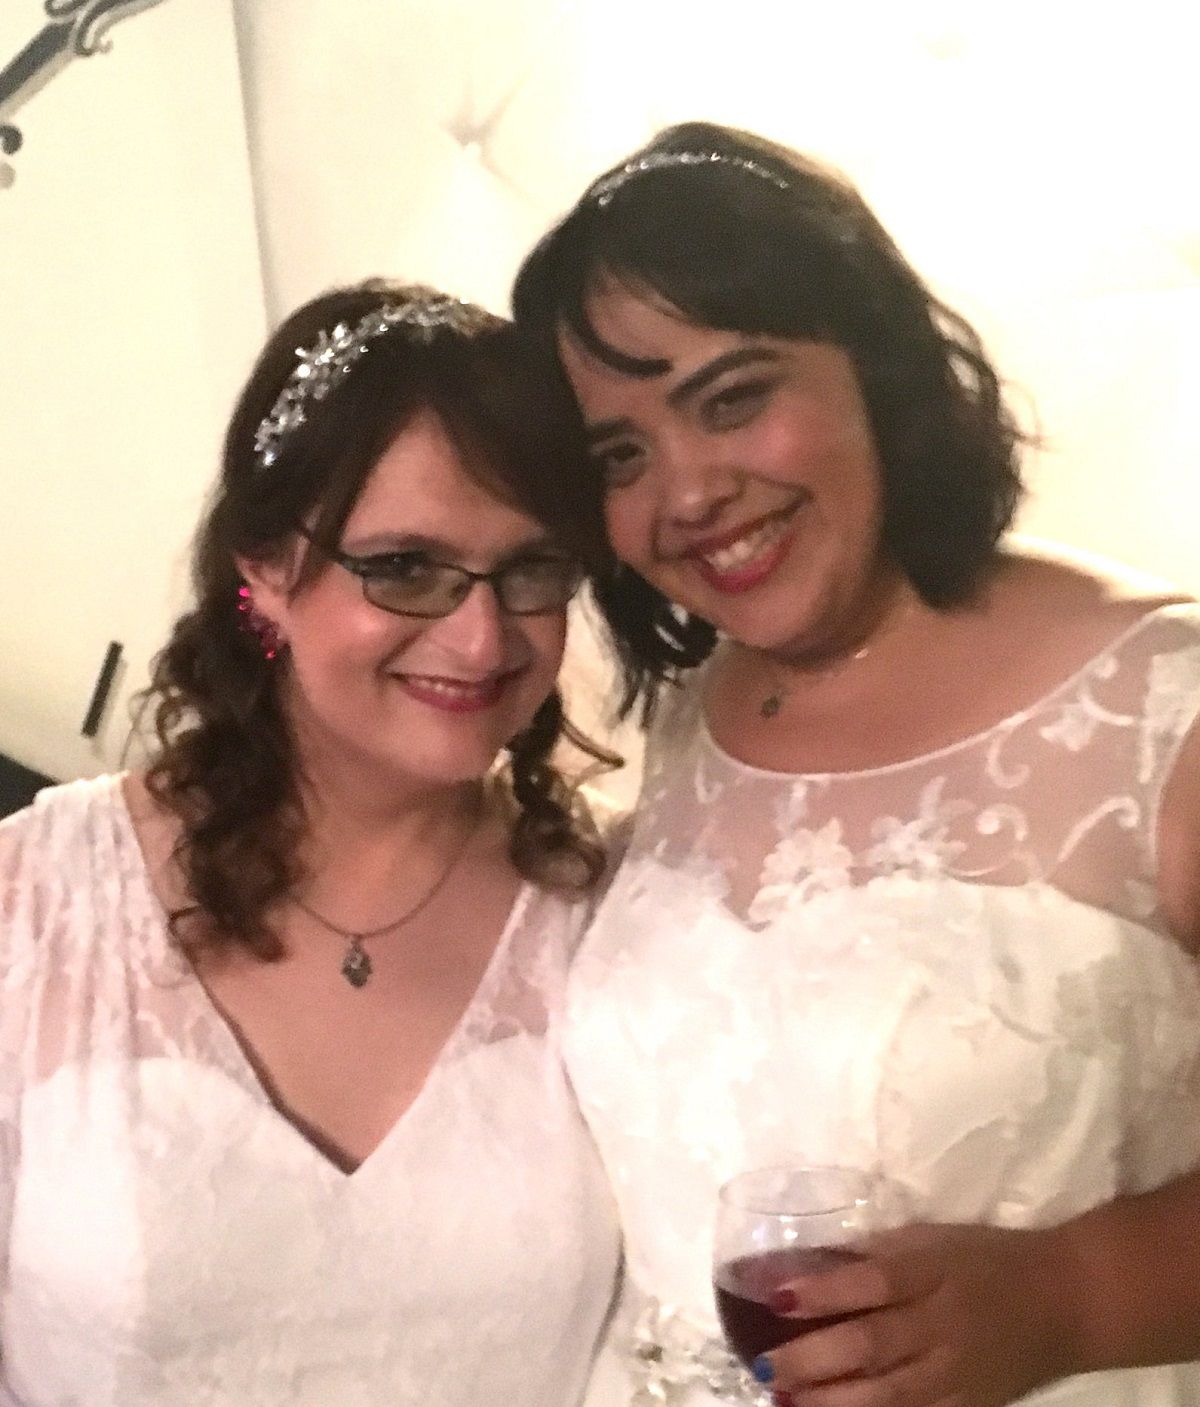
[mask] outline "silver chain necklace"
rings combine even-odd
[[[364,944],[401,928],[416,918],[433,900],[442,889],[464,854],[479,825],[482,809],[482,797],[479,810],[445,865],[426,892],[405,912],[390,922],[368,930],[346,929],[335,924],[316,911],[296,895],[291,895],[290,900],[297,908],[322,927],[347,944],[340,968],[341,974],[352,987],[359,989],[366,985],[373,973],[373,964]]]
[[[794,690],[799,678],[804,677],[813,685],[840,673],[866,658],[880,641],[898,628],[907,618],[913,608],[913,603],[909,600],[893,619],[875,632],[854,651],[815,670],[802,670],[783,675],[779,681],[761,701],[758,710],[760,716],[766,721],[776,717]]]

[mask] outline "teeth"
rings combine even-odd
[[[789,521],[785,519],[772,521],[726,547],[703,555],[703,560],[717,573],[725,573],[744,566],[782,538],[788,529]]]
[[[446,697],[463,698],[481,698],[487,696],[494,687],[494,682],[486,681],[470,684],[418,676],[417,679],[423,688]]]

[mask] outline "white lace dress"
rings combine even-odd
[[[873,1168],[910,1186],[932,1218],[1024,1226],[1054,1223],[1116,1194],[1154,1186],[1200,1162],[1200,983],[1196,965],[1169,936],[1156,909],[1154,835],[1160,795],[1183,737],[1200,710],[1200,607],[1155,610],[1036,706],[935,754],[857,774],[794,776],[754,769],[720,752],[700,718],[698,682],[675,697],[655,731],[628,855],[574,964],[568,999],[567,1063],[615,1188],[626,1238],[627,1292],[588,1402],[594,1407],[749,1400],[752,1393],[719,1344],[710,1283],[711,1232],[718,1184],[740,1169],[792,1159]],[[1087,1376],[1056,1385],[1038,1397],[1128,1407],[1200,1402],[1200,1371],[1190,1366]]]
[[[570,1407],[579,1399],[614,1281],[618,1246],[610,1196],[560,1065],[557,1037],[567,962],[584,910],[525,887],[480,987],[413,1106],[355,1173],[341,1173],[274,1110],[233,1035],[168,939],[116,778],[54,788],[0,828],[0,1360],[0,1403],[31,1407],[360,1407]]]

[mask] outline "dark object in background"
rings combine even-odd
[[[21,809],[30,803],[38,791],[44,787],[53,784],[53,779],[20,765],[6,756],[0,754],[0,816],[7,815]]]

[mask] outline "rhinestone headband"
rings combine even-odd
[[[790,182],[759,162],[750,159],[709,150],[686,150],[684,151],[656,152],[631,160],[616,171],[600,180],[592,187],[590,195],[597,205],[606,206],[618,189],[637,177],[663,168],[718,165],[737,169],[769,182],[782,190],[790,190]]]
[[[417,341],[428,345],[440,329],[468,330],[467,305],[446,295],[397,304],[387,304],[369,313],[352,326],[340,321],[331,331],[321,331],[312,348],[296,348],[297,363],[267,416],[260,422],[255,435],[255,456],[259,469],[267,469],[277,460],[287,439],[307,421],[312,405],[323,400],[370,348],[372,341],[401,327]]]

